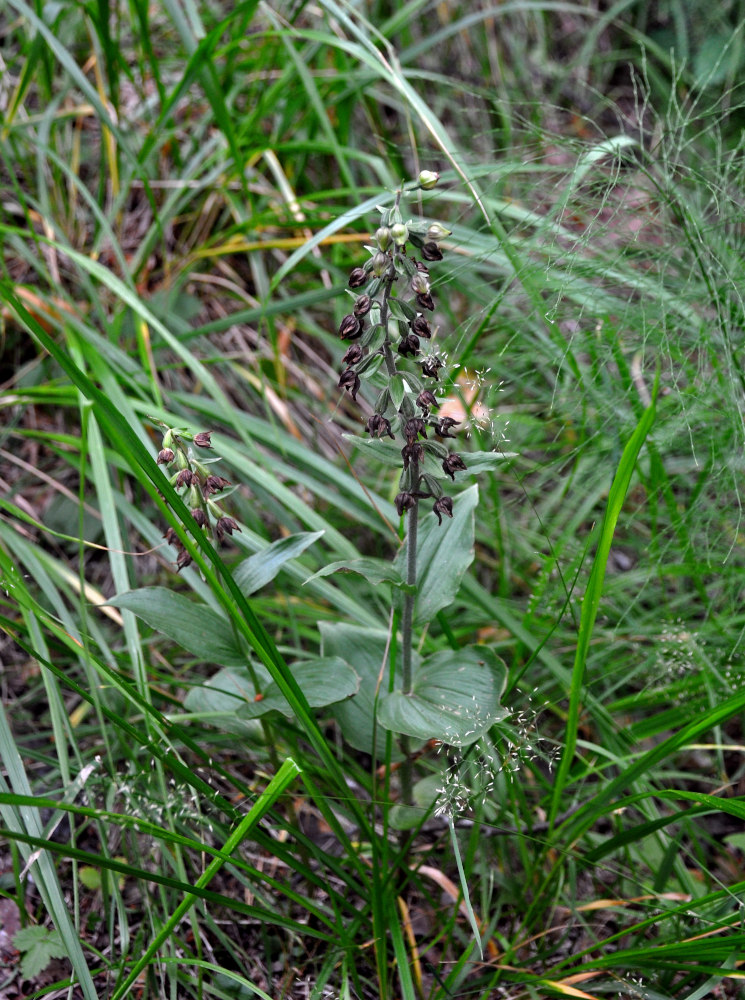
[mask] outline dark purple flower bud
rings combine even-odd
[[[358,317],[352,314],[348,314],[342,320],[339,329],[339,336],[343,339],[354,339],[361,335],[362,329],[362,324]]]
[[[211,448],[211,431],[206,432],[200,432],[194,436],[193,441],[196,446],[202,448]]]
[[[453,518],[453,502],[451,498],[447,496],[440,496],[435,502],[433,506],[433,512],[438,516],[438,524],[442,524],[442,516],[443,514],[449,517]]]
[[[444,472],[454,480],[454,473],[457,471],[463,471],[467,468],[462,458],[458,455],[454,453],[450,453],[443,461],[442,465]]]
[[[223,516],[218,519],[216,526],[216,534],[219,542],[221,543],[226,533],[230,535],[235,531],[241,532],[241,529],[235,520],[227,516]]]
[[[208,522],[207,516],[204,511],[200,508],[196,508],[191,510],[192,517],[193,517],[199,527],[204,527]]]
[[[157,464],[169,464],[175,459],[175,452],[170,448],[164,448],[158,453],[157,460]]]
[[[438,261],[443,259],[443,254],[435,242],[427,242],[422,246],[421,251],[422,257],[427,261]]]
[[[194,474],[190,468],[181,470],[178,475],[175,483],[176,487],[190,486],[194,477]]]
[[[171,526],[169,526],[166,531],[163,535],[168,544],[179,545],[181,544],[176,533],[174,528]]]
[[[361,361],[364,353],[363,348],[358,344],[352,344],[345,353],[342,358],[342,362],[348,365],[354,365]]]
[[[416,505],[417,501],[415,496],[411,493],[405,491],[398,494],[395,499],[394,502],[397,512],[400,516],[405,512],[412,509]]]
[[[214,475],[209,475],[207,478],[203,487],[203,494],[205,497],[221,491],[227,486],[231,485],[229,481],[223,477]]]
[[[443,438],[452,438],[456,436],[450,433],[449,430],[460,422],[452,417],[441,417],[436,424],[435,431],[437,435]]]
[[[432,297],[429,293],[424,294],[416,294],[416,300],[419,308],[434,311],[435,307]]]
[[[385,434],[394,439],[396,438],[392,432],[390,421],[381,415],[376,413],[369,418],[366,425],[366,431],[373,437],[381,437]]]
[[[430,339],[432,335],[431,330],[427,321],[423,316],[419,315],[411,321],[409,325],[413,333],[426,339]]]
[[[414,442],[419,434],[426,439],[426,425],[423,419],[419,417],[413,417],[406,421],[404,428],[404,435],[409,443]]]
[[[411,333],[401,339],[398,346],[398,353],[402,356],[413,356],[419,353],[420,349],[420,342],[418,337],[415,334]]]
[[[353,311],[356,316],[361,317],[365,315],[371,310],[372,300],[369,295],[365,294],[357,298]]]
[[[437,399],[431,391],[427,390],[424,390],[419,393],[416,400],[417,406],[426,411],[430,408],[437,406]]]
[[[177,558],[177,571],[187,567],[192,563],[192,556],[188,553],[186,549],[182,547]]]
[[[429,271],[427,267],[420,261],[414,261],[415,265],[418,271],[422,274],[427,278],[429,278]]]
[[[424,458],[424,451],[423,447],[420,443],[409,441],[404,447],[401,452],[404,466],[404,470],[408,470],[410,462],[419,463]]]
[[[355,370],[350,367],[345,370],[341,375],[338,383],[338,387],[348,390],[353,398],[356,402],[356,395],[360,387],[360,379]]]
[[[359,267],[354,269],[353,269],[349,276],[348,283],[349,287],[354,288],[360,287],[368,282],[368,274],[363,268]]]
[[[422,361],[422,375],[428,377],[438,380],[438,371],[442,364],[437,357],[431,355]]]

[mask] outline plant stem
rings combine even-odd
[[[402,632],[401,661],[402,665],[402,693],[407,696],[412,690],[412,668],[413,622],[415,593],[405,593],[401,624]],[[416,585],[417,571],[418,501],[408,512],[406,543],[406,584],[412,588]],[[412,786],[413,769],[410,754],[409,738],[403,735],[401,745],[405,758],[401,768],[401,778],[402,800],[405,805],[413,805]],[[418,462],[414,459],[411,463],[411,481],[416,489],[419,478]]]

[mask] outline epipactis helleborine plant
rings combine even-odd
[[[351,312],[339,323],[339,337],[352,342],[341,360],[346,365],[339,378],[338,387],[347,390],[355,401],[363,380],[380,380],[379,372],[383,371],[385,386],[378,393],[373,415],[367,421],[366,432],[376,438],[387,436],[401,443],[402,472],[395,504],[399,516],[409,512],[409,532],[416,521],[419,501],[434,499],[433,509],[438,519],[454,516],[452,498],[445,494],[439,477],[421,470],[426,452],[434,456],[448,477],[467,468],[461,456],[448,450],[441,440],[451,438],[458,422],[450,417],[437,417],[439,374],[444,362],[422,342],[430,342],[433,334],[428,317],[435,311],[428,265],[444,259],[439,243],[451,233],[438,222],[403,221],[400,206],[402,193],[399,189],[392,209],[379,209],[382,218],[367,262],[351,271],[348,283],[351,289],[359,290]],[[436,184],[439,175],[431,171],[421,171],[417,185],[428,190]],[[409,294],[408,300],[395,292],[405,284]]]

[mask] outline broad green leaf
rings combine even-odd
[[[416,311],[406,302],[395,297],[389,299],[389,306],[391,315],[408,323],[416,317]]]
[[[456,472],[456,481],[464,479],[468,476],[478,474],[489,471],[497,467],[505,461],[517,457],[517,453],[500,451],[501,452],[491,451],[475,451],[477,452],[464,453],[462,456],[467,466],[466,472]]]
[[[324,567],[305,581],[307,583],[319,577],[324,577],[337,572],[349,572],[356,573],[366,578],[371,584],[376,585],[384,581],[393,583],[395,585],[402,585],[403,581],[399,572],[390,561],[369,557],[352,560],[343,560],[334,562]]]
[[[321,708],[344,700],[351,697],[357,693],[360,681],[356,673],[345,661],[338,657],[328,657],[299,662],[292,665],[291,669],[311,708]],[[269,711],[275,710],[291,716],[292,710],[276,684],[272,681],[262,693],[264,698],[245,703],[238,711],[239,718],[255,718]]]
[[[350,434],[344,434],[343,437],[365,454],[383,464],[394,467],[402,467],[401,446],[388,438],[382,439],[372,439]]]
[[[274,710],[291,716],[292,709],[266,670],[259,666],[254,666],[254,673],[259,685],[258,691],[247,667],[232,667],[221,670],[205,684],[191,689],[183,703],[188,712],[198,714],[223,729],[241,734],[253,731],[248,722]],[[355,695],[359,686],[359,679],[354,671],[341,659],[334,657],[299,662],[292,666],[293,674],[312,708],[322,707]]]
[[[240,648],[227,620],[205,605],[194,602],[182,595],[160,587],[149,587],[127,592],[114,597],[107,603],[131,611],[153,628],[167,636],[194,655],[204,661],[225,666],[238,666],[246,663],[246,655]]]
[[[417,552],[417,599],[415,607],[415,624],[426,623],[432,620],[438,611],[452,603],[458,591],[462,578],[474,557],[474,513],[478,500],[478,487],[474,485],[458,496],[454,502],[452,520],[444,516],[442,525],[438,524],[436,515],[431,513],[421,520],[419,526]],[[404,546],[393,562],[404,580],[406,573],[406,552]]]
[[[191,688],[184,699],[184,707],[187,712],[198,716],[221,730],[243,737],[258,735],[258,723],[250,719],[238,717],[238,712],[242,707],[253,702],[257,693],[247,668],[243,665],[224,668],[202,685]],[[254,664],[254,672],[262,692],[271,682],[271,676],[263,666]]]
[[[435,804],[443,788],[444,779],[441,773],[434,773],[415,783],[412,790],[414,805],[410,806],[399,803],[395,804],[389,812],[389,824],[393,829],[402,830],[412,829],[420,825],[430,812]]]
[[[245,596],[249,596],[274,579],[280,571],[284,563],[298,556],[323,535],[323,531],[298,533],[278,540],[241,562],[233,573],[233,578]]]
[[[381,691],[387,691],[389,679],[389,665],[387,653],[389,635],[386,630],[361,627],[347,623],[319,622],[322,639],[322,650],[324,657],[339,656],[354,669],[360,680],[359,690],[355,697],[334,705],[331,711],[338,722],[344,738],[351,746],[366,753],[372,753],[374,746],[375,720],[375,697],[382,669]],[[400,756],[394,750],[393,760],[401,760]]]
[[[67,952],[60,935],[57,931],[51,931],[42,926],[37,925],[24,928],[18,931],[13,938],[14,946],[23,953],[21,964],[21,974],[24,980],[32,980],[47,968],[52,959],[67,957]]]
[[[389,388],[392,405],[397,412],[400,409],[405,392],[405,384],[401,374],[396,374],[390,379]]]
[[[457,650],[443,650],[428,658],[416,671],[412,691],[407,695],[397,690],[382,697],[378,706],[377,721],[384,727],[394,732],[422,739],[437,739],[452,746],[467,746],[474,742],[495,723],[510,713],[500,705],[500,698],[505,686],[507,673],[504,663],[488,646],[472,646]]]

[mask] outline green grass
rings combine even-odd
[[[735,998],[742,989],[743,652],[743,173],[741,77],[745,5],[515,3],[273,3],[41,7],[8,0],[0,50],[1,337],[0,372],[0,897],[5,921],[57,929],[68,955],[22,987],[18,955],[0,950],[0,989],[36,996],[74,984],[74,996],[95,997],[549,997]],[[330,563],[397,552],[396,475],[343,435],[360,433],[374,398],[352,405],[337,389],[346,280],[398,185],[424,168],[441,170],[441,181],[416,207],[452,228],[443,263],[432,266],[449,393],[471,412],[458,450],[504,450],[506,459],[479,479],[474,561],[455,599],[418,637],[422,656],[480,640],[506,660],[508,718],[469,749],[423,747],[414,765],[417,824],[404,834],[394,829],[402,769],[395,739],[378,727],[372,755],[344,740],[337,716],[296,679],[346,623],[358,628],[357,672],[381,662],[392,591],[349,572],[309,578]],[[178,625],[154,629],[111,598],[142,587],[164,587],[220,617],[219,635],[274,681],[293,713],[254,720],[216,700],[207,682],[225,665],[178,642]],[[207,542],[157,464],[160,422],[194,432],[212,429],[216,470],[237,486],[223,504],[243,529],[219,549]],[[280,538],[322,532],[258,590],[239,585],[242,562]],[[163,531],[177,529],[194,562],[177,576]],[[452,814],[454,835],[429,806],[436,788]]]

